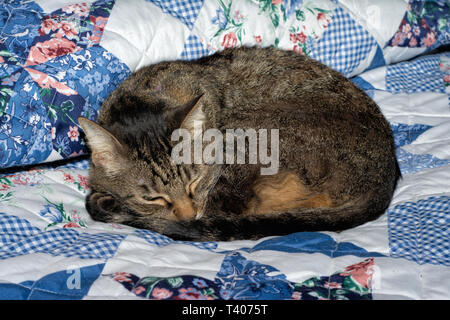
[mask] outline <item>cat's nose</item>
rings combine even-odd
[[[186,220],[193,219],[195,218],[197,213],[190,198],[186,195],[185,195],[173,201],[172,213],[179,219],[182,220]]]

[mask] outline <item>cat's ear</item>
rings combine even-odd
[[[202,109],[202,95],[199,96],[191,100],[185,104],[177,107],[173,112],[172,116],[177,128],[181,128],[189,130],[191,132],[193,132],[195,126],[202,127],[206,120],[205,114]]]
[[[124,163],[122,155],[124,151],[124,148],[121,142],[108,131],[98,124],[83,117],[79,117],[78,121],[86,136],[88,145],[92,152],[91,158],[94,165],[103,167],[107,173],[114,174],[123,169],[123,165]]]

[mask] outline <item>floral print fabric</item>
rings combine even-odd
[[[407,11],[396,33],[388,43],[391,46],[407,47],[414,48],[419,47],[434,48],[442,42],[444,43],[450,39],[445,39],[448,35],[450,31],[450,23],[449,19],[450,5],[448,1],[415,0],[411,0],[407,7]]]
[[[37,163],[80,155],[87,151],[80,137],[77,120],[80,115],[94,120],[101,103],[110,93],[129,73],[128,68],[110,53],[99,45],[109,15],[114,4],[114,0],[100,0],[91,4],[81,3],[70,4],[50,13],[44,13],[37,4],[27,1],[12,1],[2,4],[0,11],[0,23],[4,40],[0,45],[0,166],[5,167]]]
[[[261,264],[255,261],[245,259],[239,252],[233,252],[224,258],[221,269],[213,281],[205,278],[190,275],[166,278],[147,276],[142,278],[127,272],[117,272],[108,276],[121,284],[128,290],[138,296],[149,299],[192,300],[299,300],[372,300],[371,292],[372,278],[374,271],[374,259],[370,258],[350,266],[329,276],[313,277],[302,282],[298,283],[288,281],[285,276],[272,266]],[[268,274],[278,272],[278,275],[273,276]]]

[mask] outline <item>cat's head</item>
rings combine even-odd
[[[202,164],[176,164],[171,155],[171,150],[173,143],[170,138],[173,130],[177,128],[185,128],[193,131],[192,123],[205,120],[201,107],[201,98],[198,97],[181,106],[169,107],[162,105],[150,112],[144,108],[132,110],[122,115],[118,121],[106,128],[81,116],[78,120],[85,134],[91,153],[92,164],[89,178],[91,186],[98,191],[108,193],[117,198],[128,208],[141,215],[152,215],[173,220],[178,220],[199,218],[203,212],[208,191],[214,180],[214,169],[210,166]]]

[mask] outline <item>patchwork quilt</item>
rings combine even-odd
[[[2,0],[0,7],[0,299],[96,299],[267,300],[358,299],[450,299],[450,53],[445,50],[450,42],[449,2],[445,1],[407,0],[303,0],[96,0]],[[95,120],[102,101],[132,72],[146,65],[165,60],[193,60],[226,48],[244,45],[273,46],[307,55],[344,74],[376,101],[392,127],[402,176],[390,207],[379,219],[343,232],[303,232],[251,241],[213,242],[190,242],[176,241],[152,231],[92,221],[84,206],[84,200],[89,190],[88,171],[90,164],[85,143],[76,120],[79,115]]]

